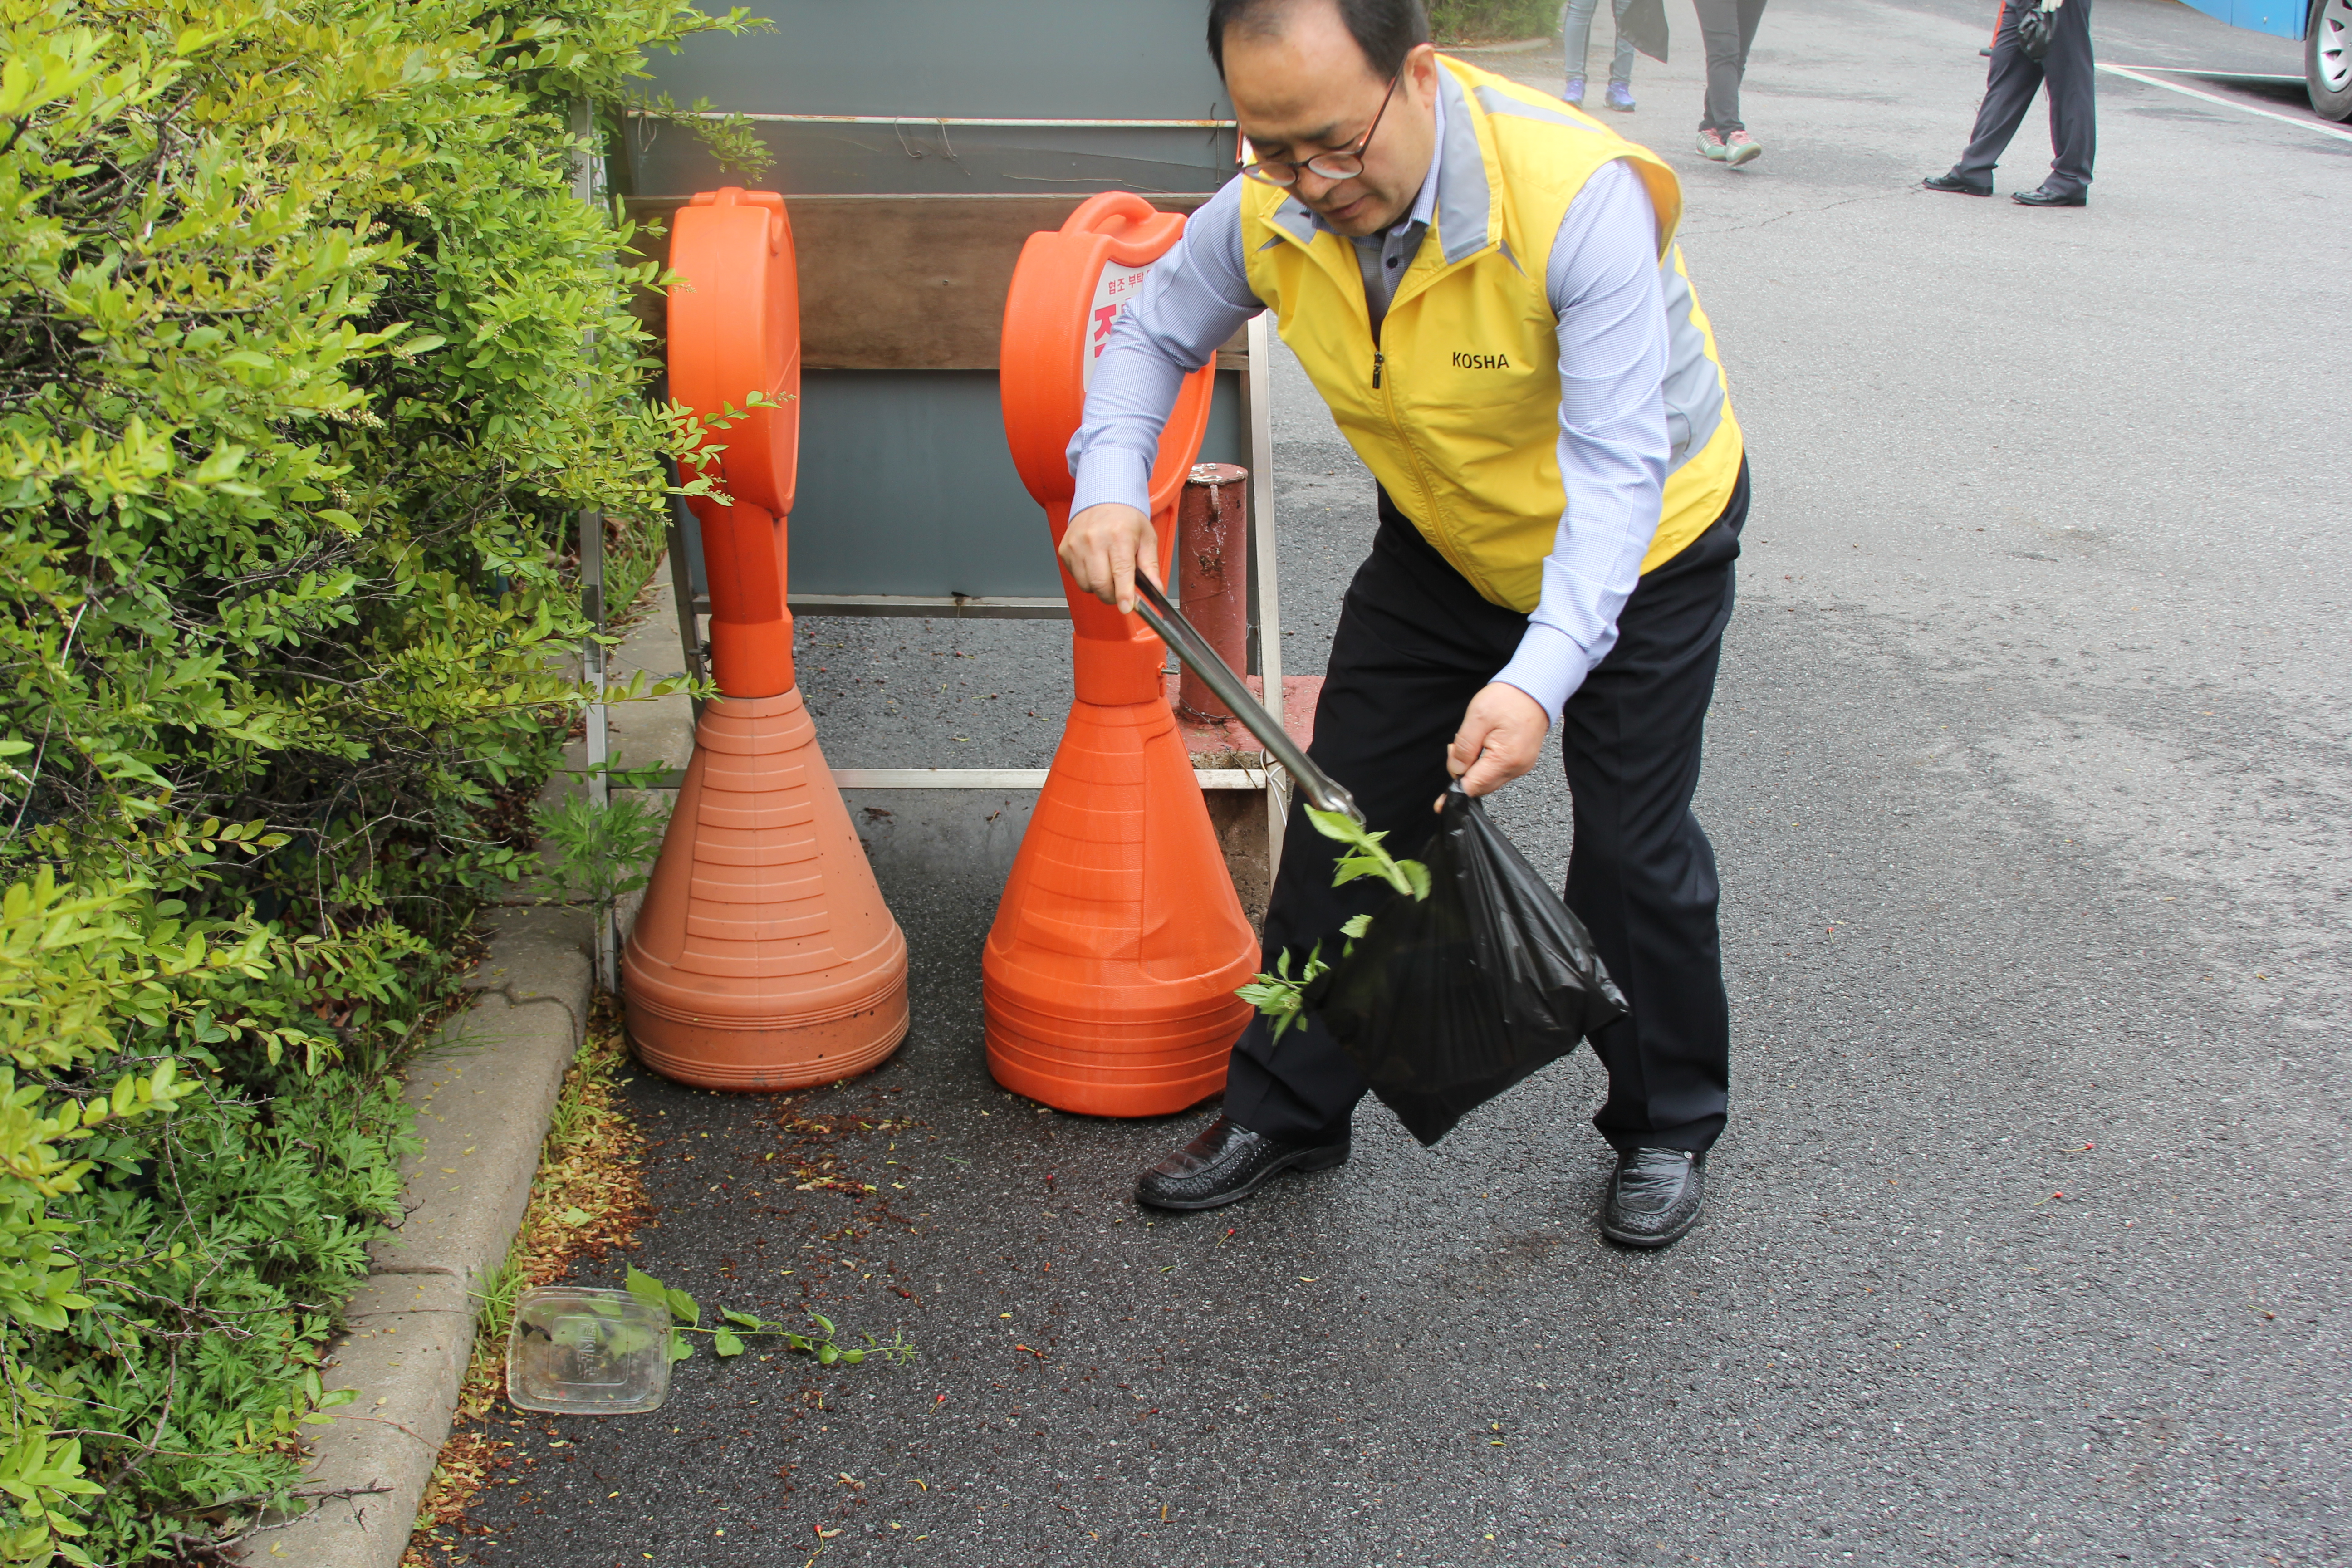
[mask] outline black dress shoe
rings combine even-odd
[[[1344,1163],[1350,1151],[1347,1140],[1318,1146],[1290,1143],[1262,1135],[1233,1123],[1221,1114],[1204,1131],[1139,1178],[1137,1201],[1160,1209],[1207,1210],[1242,1200],[1285,1170],[1314,1172]]]
[[[1930,190],[1990,198],[1994,193],[1990,184],[1980,185],[1964,180],[1950,173],[1943,174],[1927,177],[1922,182],[1923,186]]]
[[[1638,1148],[1622,1152],[1602,1206],[1601,1223],[1604,1235],[1623,1246],[1644,1248],[1662,1247],[1678,1239],[1694,1225],[1703,1203],[1704,1157],[1680,1149]]]
[[[2012,200],[2019,205],[2033,207],[2084,207],[2088,205],[2086,194],[2080,192],[2052,192],[2042,188],[2032,191],[2012,193]]]

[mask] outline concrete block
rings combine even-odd
[[[347,1330],[355,1331],[374,1320],[420,1314],[455,1314],[471,1321],[481,1304],[469,1293],[467,1282],[451,1274],[440,1272],[373,1273],[345,1305],[344,1317]]]
[[[474,1307],[457,1280],[438,1275],[371,1279],[352,1302],[351,1321],[321,1371],[326,1388],[356,1390],[357,1399],[326,1413],[332,1422],[310,1429],[312,1461],[299,1491],[315,1504],[310,1512],[257,1534],[243,1549],[247,1564],[310,1568],[398,1568],[440,1447],[446,1437],[473,1340]]]
[[[403,1163],[404,1219],[395,1234],[371,1244],[371,1262],[379,1274],[437,1273],[457,1279],[467,1290],[481,1290],[501,1265],[521,1219],[562,1079],[582,1037],[577,1019],[584,1014],[584,982],[574,1008],[558,998],[536,997],[518,1002],[509,994],[485,994],[473,1009],[454,1018],[409,1072],[404,1098],[415,1109],[424,1152]],[[583,967],[576,952],[567,955],[573,969]]]
[[[683,768],[692,750],[694,721],[692,700],[681,691],[662,697],[609,704],[609,720],[614,754],[626,766],[646,766],[657,762],[669,768]],[[613,654],[608,668],[608,683],[623,687],[641,674],[647,685],[685,676],[686,665],[677,613],[667,572],[663,570],[639,598],[642,615]]]
[[[492,940],[489,952],[465,983],[468,989],[499,993],[518,1005],[542,1000],[557,1002],[584,1027],[590,994],[593,934],[592,915],[585,910],[566,906],[497,908],[482,911],[482,925]]]
[[[681,691],[659,697],[613,700],[607,704],[608,738],[612,755],[618,767],[684,769],[693,749],[695,719],[691,699]],[[646,687],[685,676],[686,665],[671,585],[665,571],[639,596],[640,616],[608,658],[608,686],[624,689],[640,676]],[[551,777],[542,799],[577,793],[587,763],[585,737],[567,742],[562,770]]]
[[[656,698],[616,701],[607,704],[609,741],[614,765],[631,768],[657,766],[667,771],[682,771],[691,758],[695,720],[692,700],[681,691]],[[640,595],[641,616],[612,653],[607,671],[612,684],[622,687],[641,673],[648,684],[684,676],[685,661],[672,586],[664,569]],[[585,737],[567,742],[562,764],[542,787],[538,799],[550,805],[582,794],[587,760]],[[518,883],[501,901],[521,906],[554,897],[558,890],[552,876],[552,850],[541,850],[544,870]],[[625,942],[642,900],[642,892],[622,896],[615,911],[618,931]],[[676,796],[670,791],[647,791],[642,795],[666,811]]]
[[[1203,792],[1213,827],[1244,912],[1251,924],[1262,935],[1274,870],[1265,790],[1214,790]]]

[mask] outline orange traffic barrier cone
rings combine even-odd
[[[898,1046],[908,1027],[906,941],[886,907],[821,752],[793,676],[784,531],[796,474],[799,327],[791,232],[780,195],[730,188],[698,195],[675,216],[670,266],[688,280],[669,295],[671,394],[717,427],[702,467],[718,467],[731,504],[692,497],[710,581],[712,671],[723,696],[704,707],[695,749],[625,957],[627,1026],[644,1061],[668,1078],[710,1089],[776,1090],[836,1079],[870,1068]],[[758,392],[772,402],[732,419]]]
[[[1227,873],[1190,759],[1162,690],[1163,644],[1137,619],[1082,592],[1063,574],[1073,618],[1076,700],[1009,877],[982,963],[990,1069],[1003,1086],[1061,1110],[1135,1118],[1180,1110],[1223,1089],[1231,1045],[1250,1014],[1234,993],[1257,968],[1258,946]],[[1181,232],[1183,219],[1121,192],[1092,198],[1059,231],[1030,237],[1008,296],[999,364],[1004,415],[1014,461],[1059,546],[1074,491],[1064,452],[1082,414],[1086,383],[1118,312]],[[1174,540],[1174,509],[1206,425],[1214,372],[1206,368],[1187,379],[1158,450],[1150,490],[1165,583]]]

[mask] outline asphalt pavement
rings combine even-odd
[[[659,1216],[635,1261],[704,1300],[778,1316],[808,1309],[920,1350],[905,1368],[698,1356],[655,1415],[517,1424],[521,1462],[477,1513],[476,1563],[545,1568],[868,1563],[1229,1564],[2334,1564],[2352,1558],[2347,1503],[2347,598],[2352,453],[2344,441],[2343,263],[2352,249],[2352,141],[2110,76],[2099,80],[2102,148],[2087,210],[2016,208],[2048,156],[2037,110],[1987,202],[1918,190],[1958,154],[1981,87],[1990,5],[1777,0],[1752,54],[1746,115],[1767,154],[1738,173],[1696,158],[1697,29],[1677,0],[1674,65],[1640,62],[1626,131],[1670,158],[1687,184],[1684,243],[1749,437],[1756,494],[1698,805],[1722,861],[1736,1099],[1699,1229],[1656,1256],[1612,1249],[1591,1222],[1609,1155],[1587,1123],[1603,1086],[1588,1053],[1538,1076],[1423,1151],[1375,1104],[1360,1110],[1353,1162],[1208,1215],[1161,1217],[1131,1205],[1133,1176],[1206,1117],[1117,1123],[1051,1113],[995,1089],[985,1071],[976,967],[1022,803],[870,795],[853,800],[914,953],[914,1033],[882,1071],[783,1103],[635,1082]],[[804,683],[836,763],[1042,765],[1068,697],[1063,626],[813,620],[802,627]],[[1288,668],[1319,669],[1339,595],[1373,531],[1370,483],[1288,361],[1276,413]],[[2102,60],[2244,74],[2299,70],[2298,46],[2228,29],[2168,0],[2097,0]],[[1538,867],[1566,863],[1566,786],[1547,768],[1500,796],[1496,816]],[[1558,62],[1545,52],[1477,58],[1549,87]]]

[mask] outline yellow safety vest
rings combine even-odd
[[[1663,161],[1556,99],[1441,55],[1445,125],[1433,223],[1398,286],[1376,341],[1351,242],[1315,227],[1307,209],[1279,187],[1244,184],[1241,229],[1247,277],[1364,463],[1433,545],[1488,600],[1525,613],[1539,602],[1542,562],[1553,547],[1566,499],[1557,459],[1559,402],[1557,320],[1547,295],[1546,270],[1554,238],[1578,190],[1605,163],[1622,158],[1643,177],[1655,210],[1672,347],[1664,387],[1672,444],[1660,520],[1642,565],[1644,573],[1676,555],[1718,517],[1735,487],[1744,448],[1710,330],[1672,239],[1682,212],[1678,180]]]

